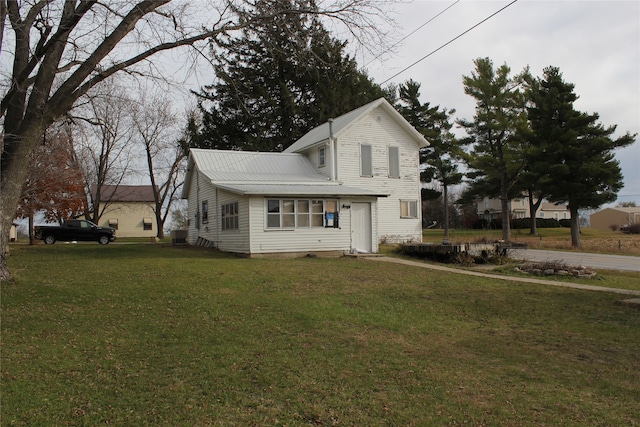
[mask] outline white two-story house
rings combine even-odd
[[[194,149],[190,152],[183,195],[188,201],[189,220],[188,239],[189,244],[205,243],[221,250],[258,256],[268,254],[304,255],[310,253],[376,253],[380,242],[396,242],[421,241],[421,223],[419,165],[419,149],[428,143],[385,99],[381,98],[313,129],[281,153],[250,152]]]

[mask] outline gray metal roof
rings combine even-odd
[[[272,152],[254,152],[222,150],[191,149],[190,155],[200,171],[216,181],[220,180],[231,181],[289,181],[298,179],[306,181],[311,180],[323,181],[327,178],[325,175],[319,174],[306,158],[300,154]]]
[[[340,185],[339,183],[333,183],[324,185],[310,184],[285,184],[281,183],[277,184],[272,183],[264,184],[219,183],[215,185],[224,190],[243,195],[260,195],[283,196],[322,197],[340,197],[353,196],[376,197],[388,197],[388,193],[377,192],[365,189]]]
[[[340,182],[332,181],[325,175],[319,174],[304,155],[295,153],[275,153],[196,149],[191,149],[187,177],[183,191],[184,199],[188,196],[191,175],[195,169],[214,185],[225,190],[244,195],[261,195],[338,197],[345,196],[387,197],[387,193],[341,185]]]

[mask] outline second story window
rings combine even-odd
[[[361,176],[365,177],[369,177],[373,176],[372,165],[372,145],[360,145]]]
[[[325,165],[325,159],[326,151],[326,147],[323,146],[318,148],[318,166],[320,167],[324,167]]]
[[[400,178],[400,164],[399,147],[388,146],[388,172],[390,178]]]

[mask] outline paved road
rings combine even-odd
[[[415,261],[391,257],[380,256],[378,257],[369,257],[365,256],[363,259],[380,262],[387,262],[408,265],[458,274],[476,276],[506,281],[530,283],[585,290],[615,293],[636,297],[626,301],[635,305],[640,305],[640,291],[627,289],[611,288],[594,285],[572,283],[561,281],[556,281],[541,279],[529,276],[522,277],[499,275],[490,273],[450,267],[435,263],[428,263],[420,261]]]
[[[616,255],[599,254],[575,252],[552,251],[532,249],[515,249],[509,254],[512,258],[538,262],[553,261],[559,261],[571,266],[586,266],[598,269],[633,271],[640,272],[640,257]]]

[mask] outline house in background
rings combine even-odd
[[[382,98],[313,129],[281,153],[249,152],[191,149],[183,194],[188,201],[189,222],[188,243],[213,245],[221,250],[258,256],[265,254],[302,255],[309,253],[377,252],[380,242],[422,241],[418,150],[427,145],[426,141],[386,100]]]
[[[100,206],[105,206],[98,225],[116,228],[116,234],[118,238],[127,237],[153,237],[157,235],[157,228],[155,221],[153,188],[149,185],[106,185],[101,188]]]
[[[10,228],[9,235],[9,241],[12,242],[16,242],[18,239],[18,226],[19,224],[15,222],[13,222]]]
[[[554,219],[559,220],[571,218],[570,211],[566,205],[558,205],[543,201],[536,212],[536,218],[547,219]],[[478,216],[488,221],[494,220],[501,216],[501,203],[499,199],[493,199],[486,197],[478,204]],[[529,207],[529,200],[527,196],[520,199],[516,199],[509,201],[509,209],[512,219],[522,219],[531,217],[531,213]]]
[[[606,230],[617,229],[634,224],[640,224],[640,207],[609,207],[601,210],[590,215],[590,228]]]

